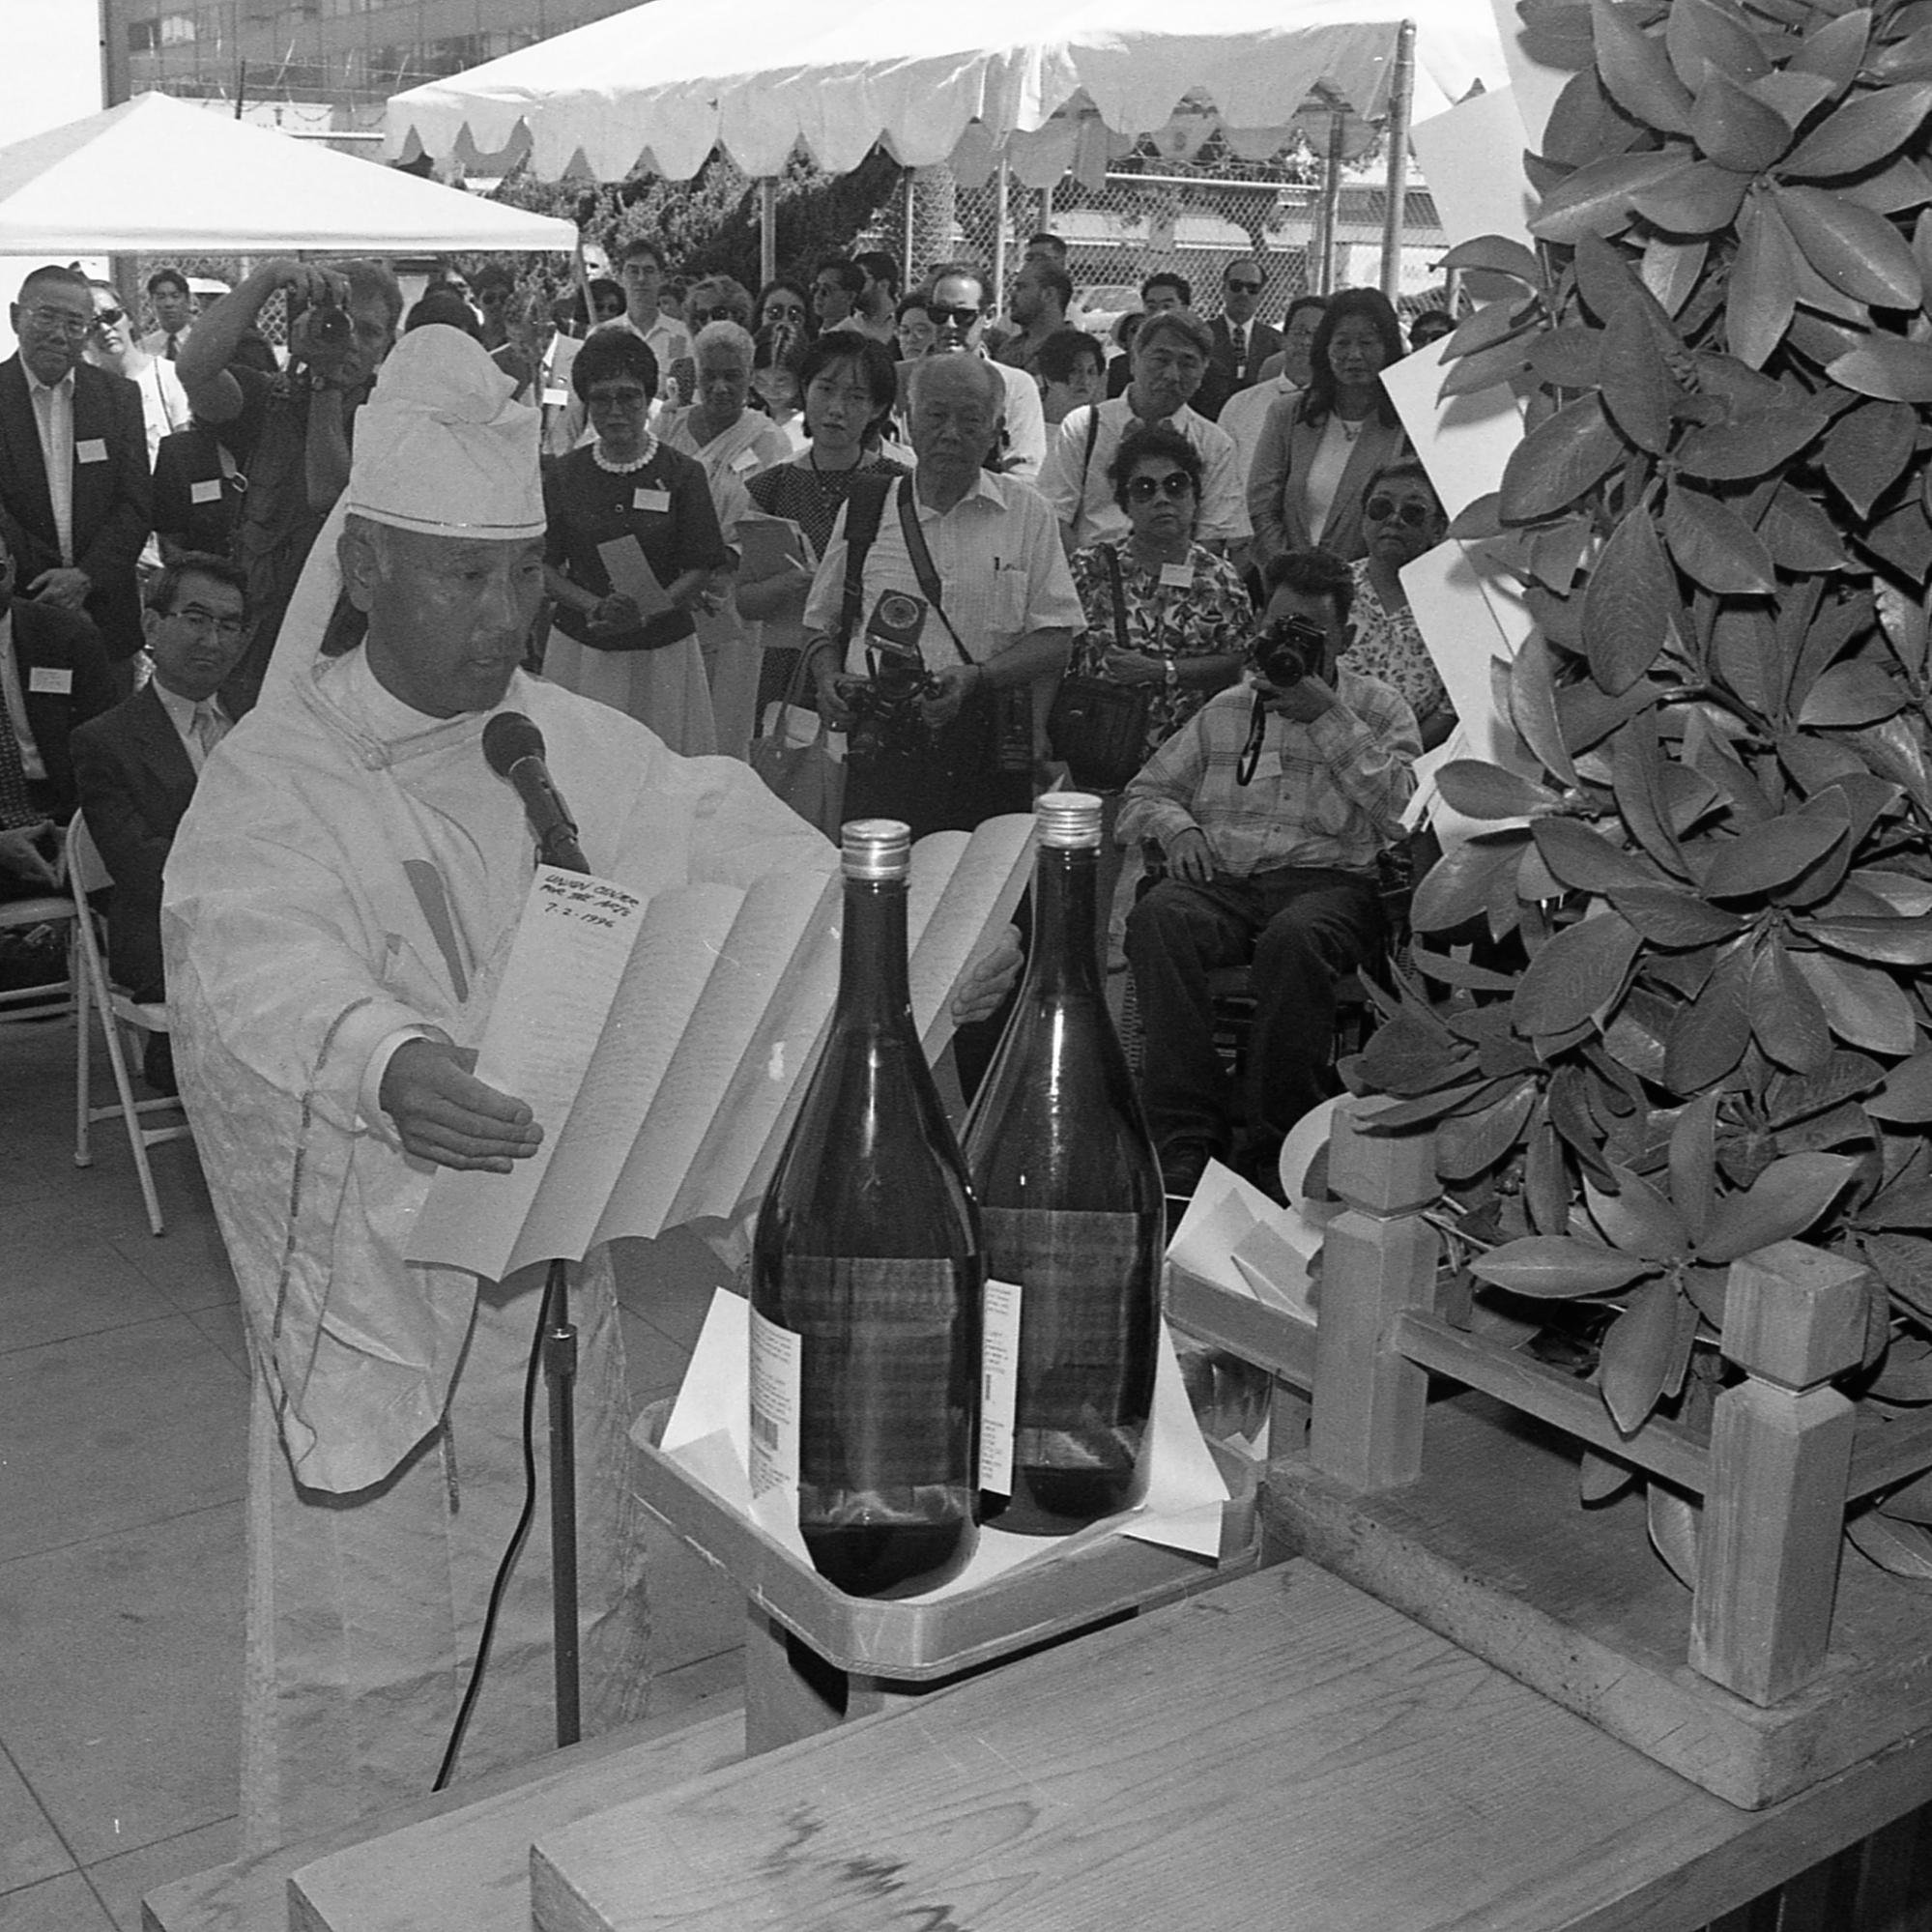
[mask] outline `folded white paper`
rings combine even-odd
[[[1144,1504],[1064,1538],[1036,1538],[983,1527],[973,1557],[958,1576],[931,1591],[898,1600],[930,1601],[970,1591],[1008,1571],[1109,1535],[1123,1535],[1210,1557],[1220,1550],[1223,1507],[1229,1493],[1189,1406],[1166,1321],[1161,1325],[1153,1413],[1143,1456],[1148,1459],[1149,1488]],[[802,1541],[786,1509],[754,1508],[750,1488],[748,1443],[749,1304],[742,1298],[722,1287],[714,1291],[705,1325],[657,1447],[727,1505],[757,1524],[801,1561],[810,1562]],[[639,1446],[650,1446],[641,1421],[632,1431]]]

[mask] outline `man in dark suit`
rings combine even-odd
[[[73,733],[72,747],[79,802],[114,886],[109,917],[109,957],[113,979],[141,1000],[163,997],[159,917],[164,863],[205,759],[231,723],[216,694],[247,640],[245,574],[229,561],[207,553],[185,553],[156,578],[143,620],[154,674],[142,688]]]
[[[1281,333],[1256,318],[1266,275],[1259,262],[1251,256],[1228,263],[1223,274],[1223,312],[1208,324],[1214,341],[1209,382],[1202,385],[1213,391],[1214,407],[1206,408],[1197,399],[1197,409],[1215,418],[1229,395],[1259,381],[1263,362],[1283,348]]]
[[[4,712],[4,742],[0,742],[0,898],[36,896],[57,886],[56,861],[66,822],[78,804],[69,737],[74,727],[112,706],[116,694],[98,635],[85,618],[56,607],[14,598],[17,572],[5,517],[0,515],[0,712]]]
[[[51,265],[29,274],[10,312],[19,351],[0,364],[0,503],[15,533],[21,595],[93,620],[120,691],[131,690],[141,630],[137,561],[152,525],[151,486],[141,397],[136,385],[81,360],[95,322],[95,299],[84,275]]]

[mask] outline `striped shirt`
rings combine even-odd
[[[941,587],[944,612],[972,662],[995,656],[1037,630],[1079,630],[1086,620],[1048,506],[1031,485],[981,471],[972,489],[944,513],[915,498],[918,521]],[[854,675],[868,675],[862,625],[887,589],[924,597],[899,521],[897,492],[914,487],[904,478],[884,506],[877,537],[866,555],[859,623],[849,646],[846,669]],[[842,611],[846,564],[845,513],[843,509],[808,593],[804,629],[808,637],[836,637]],[[929,613],[920,636],[920,649],[930,672],[957,666],[963,659],[938,613]]]
[[[1219,872],[1239,878],[1284,866],[1370,870],[1379,851],[1400,838],[1399,817],[1415,787],[1411,765],[1422,745],[1410,706],[1391,687],[1342,666],[1333,678],[1338,703],[1309,724],[1269,713],[1252,782],[1239,785],[1236,767],[1250,734],[1255,695],[1247,684],[1220,693],[1159,749],[1127,787],[1115,835],[1123,846],[1151,837],[1165,844],[1191,827],[1206,834]]]

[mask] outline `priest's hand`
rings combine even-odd
[[[389,1115],[408,1154],[450,1168],[507,1173],[513,1161],[531,1157],[543,1137],[529,1106],[473,1078],[476,1052],[420,1037],[406,1042],[393,1053],[384,1073],[379,1095],[382,1110]]]
[[[952,1016],[956,1026],[970,1024],[991,1018],[1011,991],[1024,962],[1019,931],[1010,925],[1002,934],[994,949],[970,966],[952,1001]]]

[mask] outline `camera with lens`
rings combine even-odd
[[[923,755],[928,735],[919,702],[937,686],[927,671],[916,642],[925,613],[921,600],[889,591],[881,597],[866,635],[872,677],[849,688],[847,702],[853,717],[848,732],[848,755],[855,761],[874,761],[889,757],[911,758]]]
[[[1304,616],[1288,616],[1273,620],[1254,643],[1253,661],[1261,679],[1278,690],[1290,689],[1322,661],[1328,639],[1322,627]]]
[[[348,349],[353,339],[353,325],[350,317],[339,304],[332,290],[325,289],[310,307],[308,318],[308,329],[312,339],[318,346],[333,351]]]

